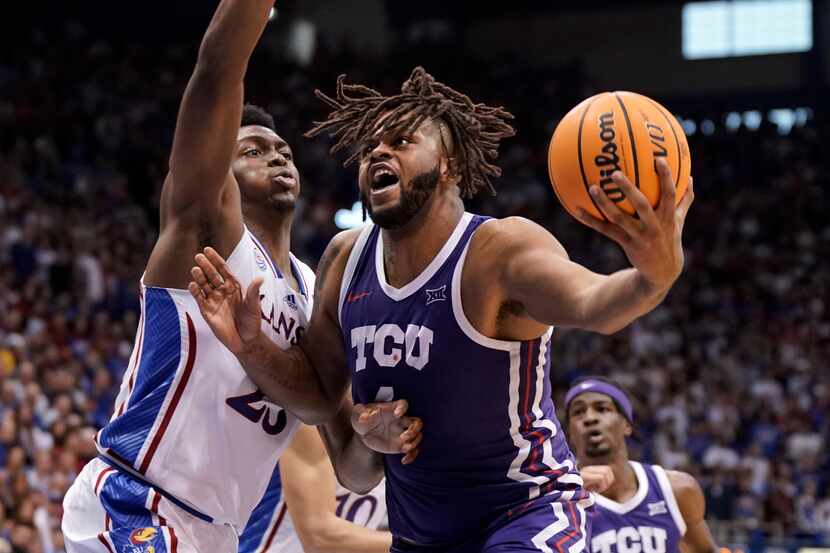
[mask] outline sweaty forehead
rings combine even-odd
[[[287,144],[277,133],[267,127],[256,125],[248,125],[240,128],[237,137],[237,142],[241,142],[247,140],[251,140],[268,143],[276,143],[279,145],[283,145]]]

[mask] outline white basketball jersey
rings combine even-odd
[[[265,398],[232,353],[220,343],[201,316],[197,303],[186,290],[149,287],[141,283],[141,317],[131,360],[122,382],[111,421],[96,436],[99,451],[218,523],[229,523],[241,530],[266,489],[278,459],[298,426],[298,418]],[[292,270],[300,290],[291,288],[258,240],[247,229],[226,262],[245,291],[255,276],[265,278],[260,291],[263,332],[283,349],[297,343],[305,331],[312,308],[313,273],[307,266],[291,256]]]
[[[336,515],[352,523],[371,529],[387,529],[388,525],[385,492],[385,479],[366,495],[360,495],[350,491],[338,484],[336,494]],[[290,506],[288,506],[268,548],[262,550],[262,553],[304,553],[299,537],[296,532],[290,513]],[[281,501],[277,512],[282,511],[285,501]]]

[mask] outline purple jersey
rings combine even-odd
[[[597,495],[592,516],[591,545],[591,553],[675,553],[679,551],[679,543],[686,531],[686,527],[664,469],[657,465],[646,465],[630,461],[638,480],[638,489],[635,495],[623,504]]]
[[[387,500],[391,532],[397,536],[422,545],[452,544],[480,533],[532,499],[555,501],[567,490],[569,498],[582,498],[581,479],[554,410],[549,381],[551,328],[538,339],[521,342],[502,341],[483,336],[468,321],[462,308],[461,277],[468,246],[475,231],[488,218],[465,213],[445,245],[421,274],[402,288],[391,287],[385,277],[381,229],[369,224],[358,238],[347,264],[340,292],[340,321],[352,376],[354,402],[364,403],[404,398],[410,402],[410,414],[424,419],[424,433],[419,457],[411,465],[401,465],[401,455],[386,456]]]

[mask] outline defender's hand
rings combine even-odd
[[[586,466],[580,469],[580,474],[583,480],[583,487],[590,492],[601,493],[608,489],[614,482],[615,477],[611,467],[605,465]]]
[[[355,404],[352,414],[352,426],[355,431],[369,448],[382,453],[395,454],[401,453],[405,454],[401,464],[408,464],[416,458],[419,452],[419,445],[422,438],[421,430],[423,426],[421,418],[404,416],[408,408],[408,403],[405,399],[396,401],[364,404]]]
[[[262,283],[261,277],[254,279],[243,296],[240,284],[228,269],[225,260],[212,248],[206,247],[203,252],[195,256],[196,266],[191,269],[191,275],[194,280],[189,283],[188,290],[196,300],[203,317],[219,340],[234,354],[242,352],[245,346],[260,334],[261,314],[259,290]]]
[[[651,286],[658,290],[667,290],[682,272],[684,257],[681,238],[686,215],[694,199],[693,183],[690,176],[688,188],[680,202],[676,205],[675,189],[668,164],[660,158],[656,163],[661,185],[661,194],[658,206],[654,210],[644,195],[620,171],[611,175],[615,183],[621,188],[636,210],[639,219],[624,212],[614,204],[599,186],[593,185],[589,190],[597,205],[608,221],[600,221],[580,208],[578,215],[580,221],[615,241],[623,248],[629,260]]]

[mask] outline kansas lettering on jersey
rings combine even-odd
[[[630,464],[635,472],[638,482],[638,490],[632,498],[624,503],[619,503],[599,495],[596,496],[594,511],[591,517],[592,525],[591,553],[679,553],[679,544],[686,530],[686,525],[681,514],[667,476],[662,467],[655,465],[645,465],[631,461]]]
[[[423,545],[449,544],[476,534],[515,508],[541,496],[552,499],[567,490],[571,499],[580,499],[582,482],[554,411],[549,381],[551,328],[538,339],[521,342],[500,341],[483,336],[469,323],[462,307],[461,277],[468,246],[475,231],[487,218],[465,213],[445,245],[423,272],[403,288],[393,288],[385,278],[382,235],[378,226],[365,226],[349,257],[341,286],[339,314],[343,338],[347,348],[355,403],[406,398],[410,403],[410,413],[423,418],[425,429],[420,456],[413,464],[401,465],[401,456],[386,456],[387,502],[392,533]]]
[[[274,474],[264,497],[253,513],[249,522],[240,538],[239,545],[239,553],[305,553],[295,528],[294,523],[281,492],[280,472],[278,467]],[[356,494],[337,484],[336,490],[336,515],[350,522],[373,530],[384,528],[387,524],[385,492],[385,481],[381,481],[375,488],[365,495]]]
[[[141,284],[142,311],[132,356],[125,374],[110,422],[97,434],[98,451],[217,522],[242,527],[266,489],[278,457],[297,429],[298,419],[267,399],[248,377],[234,355],[219,342],[201,316],[197,304],[187,290],[150,287]],[[244,290],[256,276],[265,278],[261,290],[263,331],[283,349],[297,342],[307,326],[312,306],[313,272],[292,256],[292,270],[301,290],[292,290],[263,247],[247,229],[226,262]]]

